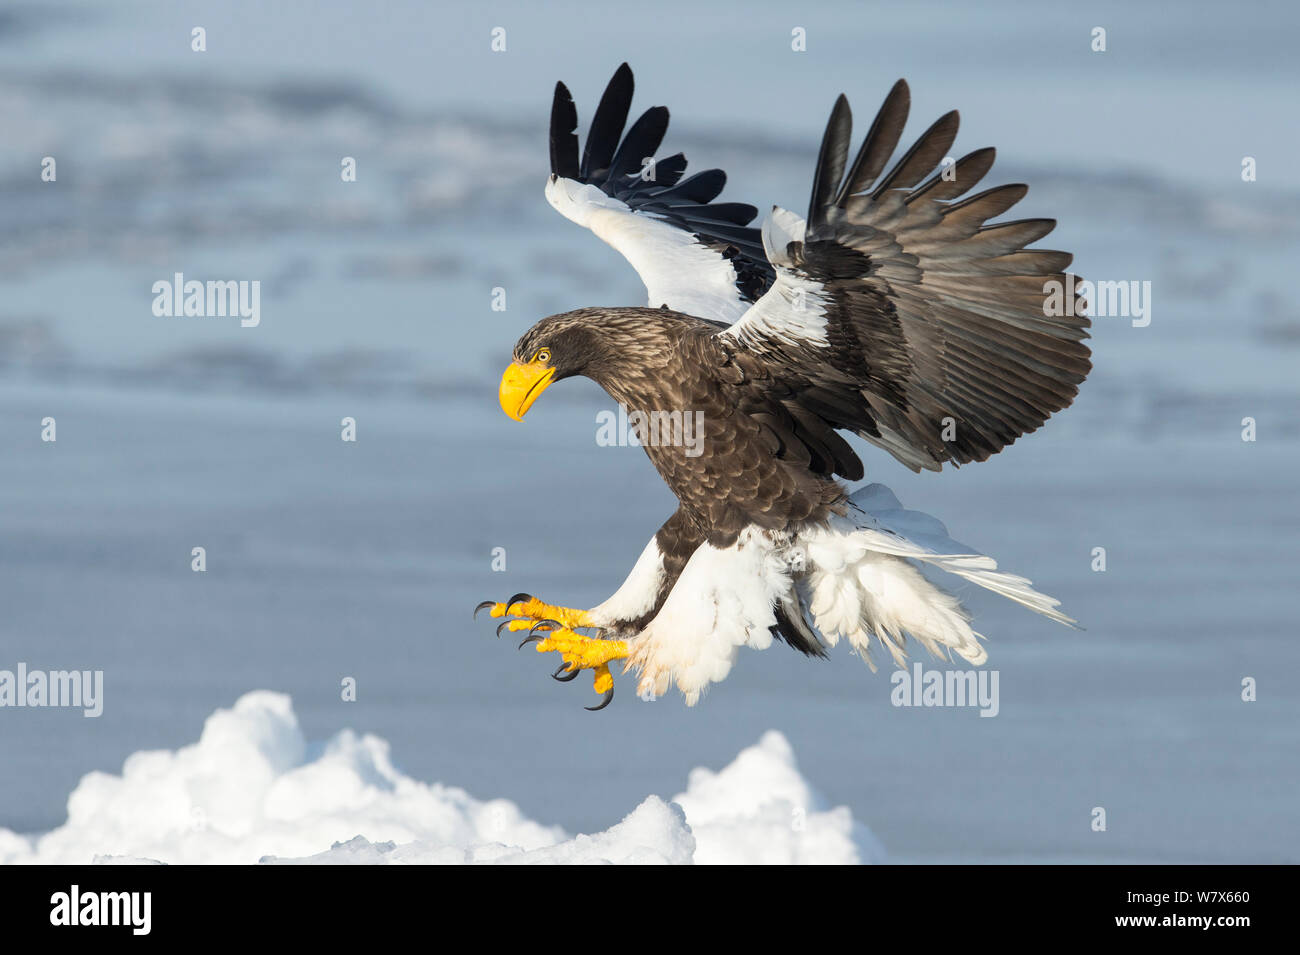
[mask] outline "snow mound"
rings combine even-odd
[[[884,856],[876,840],[844,807],[828,809],[798,771],[790,744],[774,730],[721,771],[692,770],[687,789],[670,803],[651,795],[619,823],[602,832],[570,838],[561,828],[531,821],[508,799],[480,801],[459,788],[411,780],[392,765],[386,740],[345,729],[325,744],[306,744],[287,695],[255,690],[208,718],[198,742],[175,751],[139,751],[126,759],[121,776],[98,772],[85,775],[68,800],[68,822],[49,833],[29,838],[0,828],[0,863],[219,863],[408,864],[510,863],[531,864],[847,863],[879,861]]]
[[[581,835],[554,845],[530,850],[498,843],[459,848],[441,845],[428,841],[418,841],[399,846],[392,842],[376,844],[359,835],[345,843],[336,843],[328,850],[306,858],[286,859],[267,857],[261,861],[272,864],[678,864],[692,864],[697,845],[682,809],[652,795],[621,822],[603,832],[592,835]]]
[[[742,751],[730,765],[718,772],[698,767],[689,774],[687,791],[674,797],[674,803],[681,807],[695,837],[696,848],[693,861],[700,864],[844,864],[883,862],[884,850],[867,827],[854,821],[848,807],[829,808],[799,772],[791,745],[779,731],[768,731],[757,744]]]

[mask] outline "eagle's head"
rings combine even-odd
[[[666,315],[663,311],[645,308],[585,308],[544,318],[527,331],[515,345],[512,364],[505,370],[500,383],[499,396],[502,409],[511,419],[520,420],[544,390],[555,381],[578,375],[590,378],[612,393],[618,393],[622,382],[657,362],[666,352],[667,340],[662,322]]]

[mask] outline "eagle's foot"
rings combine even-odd
[[[600,704],[585,709],[596,711],[602,709],[613,700],[613,678],[608,665],[610,661],[627,658],[629,653],[625,641],[583,636],[553,620],[544,620],[535,625],[519,647],[535,642],[538,652],[559,652],[563,661],[552,676],[558,681],[567,682],[575,678],[581,670],[589,669],[593,671],[594,691],[604,696]]]
[[[483,601],[475,610],[475,617],[480,610],[488,609],[490,617],[499,618],[507,616],[518,619],[505,620],[497,627],[497,633],[531,630],[543,621],[553,621],[568,629],[594,627],[588,611],[547,604],[523,592],[513,596],[504,602]]]

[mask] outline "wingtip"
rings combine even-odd
[[[571,178],[578,173],[578,141],[576,133],[578,118],[573,99],[566,85],[561,81],[557,81],[554,92],[551,111],[549,134],[549,148],[552,174]]]
[[[852,111],[846,94],[841,92],[836,99],[832,111],[831,118],[833,122],[839,120],[841,121],[846,118],[851,124],[852,118]]]
[[[608,85],[610,88],[616,85],[623,86],[627,86],[630,90],[634,90],[634,75],[628,63],[624,60],[615,71]]]
[[[911,103],[910,94],[910,86],[905,79],[901,78],[893,85],[886,97],[885,104],[898,101],[902,109],[910,112]]]

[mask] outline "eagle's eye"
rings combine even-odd
[[[551,354],[549,349],[543,348],[536,353],[533,361],[545,363],[551,361]]]

